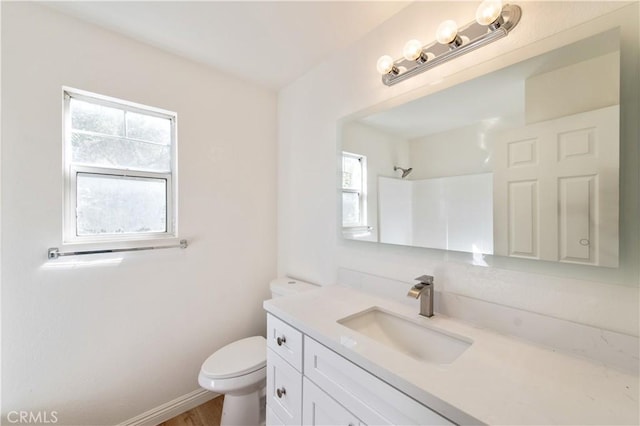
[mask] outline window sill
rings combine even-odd
[[[343,227],[342,232],[343,236],[346,236],[352,238],[357,237],[361,237],[371,235],[373,228],[372,226],[368,226],[359,226]]]
[[[158,234],[140,235],[118,235],[99,237],[81,237],[62,241],[62,246],[69,249],[77,248],[84,249],[90,249],[94,247],[97,249],[103,248],[130,248],[151,245],[158,243],[170,244],[179,242],[180,238],[174,234],[164,233],[156,233]]]

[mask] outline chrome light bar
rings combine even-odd
[[[382,76],[382,82],[389,87],[466,53],[493,42],[508,35],[511,30],[517,25],[521,17],[521,8],[516,5],[501,5],[498,0],[489,0],[482,3],[478,9],[476,20],[459,29],[456,29],[454,21],[445,21],[438,29],[437,40],[419,49],[415,48],[416,39],[409,41],[404,50],[404,57],[394,61],[390,56],[383,56],[378,61],[377,67]],[[488,5],[496,8],[496,3],[500,4],[497,12],[487,20],[481,13]]]

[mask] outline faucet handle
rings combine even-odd
[[[429,275],[423,275],[416,278],[414,279],[425,285],[433,285],[434,279],[434,277]]]

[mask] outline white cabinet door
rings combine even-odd
[[[303,425],[318,426],[332,425],[333,426],[357,426],[361,424],[358,418],[356,417],[341,405],[330,397],[306,377],[303,380]]]
[[[302,377],[301,373],[297,371],[287,362],[273,351],[267,348],[267,378],[266,397],[267,407],[272,410],[278,420],[282,422],[286,425],[301,425],[302,392]]]
[[[619,105],[609,107],[505,131],[496,137],[494,169],[494,253],[499,255],[614,267],[618,266],[619,164]]]

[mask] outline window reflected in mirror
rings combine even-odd
[[[366,156],[349,152],[342,152],[342,225],[346,230],[355,231],[362,231],[355,228],[366,227],[367,222],[366,207],[367,167]]]

